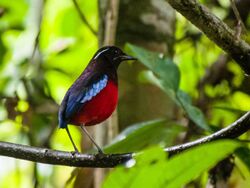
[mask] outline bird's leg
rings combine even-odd
[[[103,154],[103,152],[99,145],[94,141],[93,137],[89,134],[84,125],[82,125],[80,126],[83,131],[89,138],[96,147],[99,153],[99,154]]]
[[[64,128],[66,129],[67,133],[74,148],[76,153],[80,153],[79,152],[73,140],[69,131],[68,127]]]

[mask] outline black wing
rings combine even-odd
[[[67,125],[69,121],[73,116],[75,114],[80,111],[86,102],[90,100],[95,96],[103,89],[104,89],[107,84],[108,80],[108,76],[104,74],[98,73],[95,74],[86,78],[86,75],[85,78],[80,76],[67,92],[63,100],[59,110],[59,127],[64,129]]]

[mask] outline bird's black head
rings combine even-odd
[[[126,54],[120,49],[118,47],[112,46],[107,46],[99,49],[96,53],[93,58],[94,59],[98,61],[99,60],[104,61],[106,63],[111,63],[108,65],[106,64],[108,67],[109,65],[116,68],[117,69],[119,65],[122,61],[129,60],[136,60],[136,58],[134,58]]]

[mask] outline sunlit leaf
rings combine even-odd
[[[161,147],[157,146],[153,146],[153,147],[148,148],[140,153],[136,154],[134,158],[135,158],[136,162],[136,165],[139,166],[151,165],[151,164],[156,162],[157,161],[165,161],[167,158],[167,153]]]
[[[173,188],[178,188],[193,180],[198,177],[201,173],[213,167],[217,163],[221,160],[226,157],[233,152],[237,148],[241,146],[239,143],[232,141],[224,140],[222,141],[217,141],[199,146],[179,154],[169,159],[164,158],[163,150],[157,149],[150,149],[144,153],[135,158],[135,165],[130,168],[122,167],[118,167],[112,172],[108,176],[103,186],[104,188],[109,187],[116,188],[134,188],[138,187],[151,188],[151,187],[158,188],[164,187]]]
[[[154,146],[156,147],[149,148],[142,153],[135,157],[136,162],[134,167],[130,168],[118,167],[111,173],[108,176],[106,180],[103,185],[103,188],[110,188],[108,187],[117,188],[130,188],[145,187],[145,188],[149,187],[153,187],[158,188],[161,184],[158,178],[163,172],[161,171],[163,166],[160,165],[165,163],[167,159],[167,155],[162,148],[158,146],[158,147]]]
[[[240,144],[234,141],[224,140],[222,141],[217,141],[199,146],[183,153],[175,156],[171,159],[169,161],[166,166],[166,172],[164,175],[168,188],[177,188],[193,180],[197,177],[203,172],[209,169],[221,160],[226,157],[230,154],[237,148],[241,146]]]
[[[220,110],[230,112],[232,113],[241,115],[247,112],[247,111],[231,107],[223,106],[214,106],[213,108],[216,110]]]
[[[183,126],[178,125],[173,122],[165,120],[154,120],[156,121],[151,121],[147,122],[139,123],[129,127],[122,132],[114,139],[112,143],[104,148],[105,152],[111,153],[114,152],[127,152],[138,151],[150,145],[161,143],[165,146],[168,146],[172,144],[176,137],[180,132],[184,130]]]
[[[0,7],[1,7],[3,11],[3,15],[1,17],[0,25],[0,29],[5,29],[10,27],[22,29],[23,25],[24,17],[27,12],[27,1],[23,0],[14,1],[16,2],[14,4],[13,1],[5,0],[1,0],[0,3]]]

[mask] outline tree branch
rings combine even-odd
[[[117,154],[106,154],[102,155],[94,154],[80,154],[68,152],[52,150],[45,148],[34,147],[11,143],[5,142],[0,142],[0,155],[5,156],[37,162],[42,163],[57,165],[73,166],[78,167],[91,167],[108,168],[116,166],[120,164],[124,164],[128,160],[132,159],[134,153]],[[172,155],[188,149],[193,147],[199,145],[220,139],[229,139],[236,138],[250,129],[250,111],[243,116],[239,119],[227,127],[218,131],[213,134],[199,139],[194,141],[179,145],[166,148],[165,147],[165,151]]]
[[[180,152],[193,147],[196,146],[209,142],[220,139],[231,139],[236,138],[246,132],[250,129],[250,111],[249,111],[239,119],[235,121],[235,122],[228,126],[208,136],[198,139],[194,141],[179,145],[170,147],[169,148],[165,148],[165,151],[172,155]]]
[[[81,154],[61,151],[53,150],[45,148],[36,147],[17,144],[5,142],[0,142],[0,155],[21,159],[42,163],[57,165],[73,166],[78,167],[98,167],[102,168],[113,167],[119,164],[122,164],[133,157],[131,153],[125,154],[106,154],[102,155],[96,154]]]
[[[213,14],[204,6],[198,3],[197,0],[166,0],[170,5],[185,17],[203,32],[205,33],[208,38],[214,42],[221,48],[231,56],[242,68],[246,74],[250,75],[250,47],[248,43],[241,39],[237,40],[235,38],[235,32],[231,29],[221,20]]]
[[[89,29],[96,37],[97,35],[97,33],[90,24],[81,10],[76,0],[72,0],[75,7],[82,21]]]

